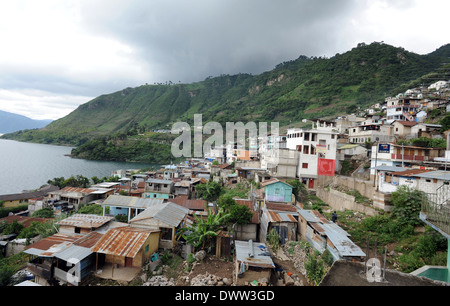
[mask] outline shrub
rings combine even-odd
[[[325,264],[324,260],[320,258],[320,254],[317,250],[313,254],[309,254],[308,257],[307,262],[305,263],[305,267],[307,274],[308,281],[315,285],[318,285],[326,273]]]

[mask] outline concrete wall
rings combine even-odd
[[[318,188],[316,194],[320,199],[326,203],[335,210],[343,211],[346,210],[358,211],[367,215],[372,216],[376,215],[377,211],[372,207],[367,206],[360,204],[355,201],[355,197],[338,191],[330,188],[329,190],[326,188]]]
[[[246,241],[251,239],[251,240],[255,241],[258,239],[257,234],[257,224],[249,224],[245,225],[240,225],[236,226],[236,230],[234,235],[236,240],[241,240]]]
[[[340,176],[328,177],[320,176],[318,179],[318,188],[322,188],[331,184],[336,186],[336,185],[345,187],[351,190],[356,190],[363,196],[372,199],[376,192],[373,181],[367,181],[345,176]]]

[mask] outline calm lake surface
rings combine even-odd
[[[114,170],[125,169],[137,169],[155,166],[151,164],[98,161],[92,161],[72,158],[65,155],[71,153],[72,147],[57,146],[51,145],[28,143],[0,139],[0,195],[7,194],[19,193],[25,190],[31,190],[36,189],[46,184],[48,180],[57,177],[63,177],[68,178],[71,176],[82,175],[88,178],[95,176],[99,177],[110,176]]]

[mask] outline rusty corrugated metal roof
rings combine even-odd
[[[269,222],[297,222],[293,214],[283,212],[267,211]]]
[[[151,233],[160,231],[142,229],[138,228],[124,227],[120,227],[111,229],[98,241],[92,249],[92,252],[95,252],[110,255],[127,257],[134,258],[146,241]]]
[[[40,240],[37,242],[26,247],[24,253],[46,257],[51,257],[55,253],[60,251],[68,247],[77,240],[83,236],[81,235],[72,235],[62,234],[58,233]]]
[[[91,232],[80,238],[73,243],[75,245],[88,248],[92,248],[100,239],[103,235],[103,234],[96,232]]]

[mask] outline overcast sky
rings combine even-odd
[[[360,42],[383,41],[388,44],[421,54],[427,54],[450,42],[448,33],[450,4],[447,0],[211,0],[0,0],[0,110],[17,113],[35,119],[59,119],[98,95],[119,91],[124,88],[169,81],[187,83],[203,80],[207,77],[223,74],[250,73],[256,74],[272,69],[281,62],[296,59],[301,55],[330,57],[350,50]]]

